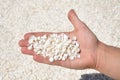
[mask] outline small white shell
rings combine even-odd
[[[58,56],[54,56],[54,60],[58,60]]]
[[[65,41],[68,40],[68,36],[64,34],[64,36],[63,36]]]
[[[34,48],[34,52],[36,52],[37,54],[38,50],[39,49]]]
[[[55,61],[54,60],[54,58],[50,57],[49,60],[51,62]]]
[[[41,54],[41,51],[38,51],[37,53],[38,55]]]
[[[58,55],[58,52],[56,50],[55,55]]]
[[[37,40],[40,40],[40,37],[37,37]]]
[[[66,54],[62,55],[66,58],[68,57],[68,54]]]
[[[45,35],[41,36],[41,38],[46,39],[47,37],[48,36]]]
[[[64,62],[66,58],[63,56],[62,59]]]
[[[38,47],[38,42],[35,42],[33,45],[34,49],[36,47]]]
[[[71,55],[70,60],[74,60],[74,57],[72,56]]]
[[[78,47],[81,46],[77,43],[75,44],[77,48]]]
[[[62,56],[59,56],[58,60],[61,60],[62,58]]]
[[[29,39],[28,42],[29,44],[33,43],[34,40],[36,40],[36,38],[33,34]]]
[[[69,43],[71,43],[73,41],[69,39],[68,42]]]
[[[34,45],[30,44],[28,47],[28,50],[32,50],[32,46]]]
[[[76,41],[77,39],[75,35],[73,38],[72,36],[72,40]]]
[[[51,41],[47,40],[44,45],[45,49],[49,44],[50,46],[50,42]]]

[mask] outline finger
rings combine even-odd
[[[33,59],[38,62],[43,63],[44,63],[44,57],[42,56],[38,56],[38,55],[34,53],[33,55]]]
[[[55,33],[54,34],[66,33],[64,34],[69,35],[71,33],[69,32],[34,32],[30,33],[26,33],[24,36],[24,39],[28,40],[30,36],[35,35],[37,37],[38,36],[42,36],[46,34],[47,35]]]
[[[75,29],[79,29],[79,27],[82,27],[86,25],[78,18],[78,17],[74,10],[72,10],[74,9],[70,10],[68,14],[68,18],[73,25]]]
[[[32,50],[28,50],[27,47],[22,47],[21,50],[22,53],[30,55],[33,55],[34,51]]]
[[[28,45],[28,41],[27,40],[23,40],[23,39],[19,41],[19,46],[22,47],[27,47]]]
[[[61,66],[61,61],[58,61],[50,62],[48,57],[44,57],[40,55],[34,54],[33,59],[38,62],[46,64],[53,65]]]

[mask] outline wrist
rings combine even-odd
[[[107,47],[108,46],[100,41],[98,43],[98,47],[96,55],[96,64],[95,69],[99,71],[104,65],[105,64],[104,60],[105,62],[105,52]]]
[[[107,45],[101,42],[99,42],[97,51],[96,56],[96,64],[95,69],[101,72],[102,73],[103,73],[117,80],[119,80],[120,79],[119,75],[120,77],[120,71],[119,73],[118,69],[120,66],[119,61],[120,63],[120,49],[112,46]]]

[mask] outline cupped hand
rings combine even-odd
[[[25,34],[24,39],[20,40],[19,43],[19,44],[21,48],[22,53],[27,54],[33,55],[33,59],[38,62],[52,65],[56,65],[68,68],[75,69],[81,69],[90,68],[94,68],[96,67],[97,59],[96,60],[97,56],[97,53],[99,42],[98,40],[91,30],[79,19],[74,11],[75,10],[70,10],[68,14],[68,17],[70,21],[73,25],[74,26],[74,30],[70,32],[61,32],[64,33],[70,37],[75,36],[77,37],[77,40],[80,45],[80,49],[81,49],[80,53],[81,57],[80,58],[76,58],[73,60],[68,59],[64,61],[55,61],[51,63],[52,62],[49,62],[48,58],[44,58],[43,56],[37,55],[37,54],[32,51],[34,50],[29,50],[27,49],[28,41],[29,37],[32,35],[38,36],[42,36],[42,35],[46,34],[48,35],[53,33],[51,32],[33,32]],[[57,34],[59,34],[58,32]]]

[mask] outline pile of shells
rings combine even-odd
[[[75,36],[70,39],[66,34],[62,33],[61,34],[57,35],[59,34],[52,34],[48,35],[38,36],[37,37],[33,35],[29,38],[28,43],[28,50],[34,50],[35,53],[42,56],[47,57],[49,57],[49,61],[52,62],[57,60],[61,60],[65,61],[68,57],[70,60],[74,60],[76,58],[80,58],[80,52],[79,43],[78,43],[76,38]]]

